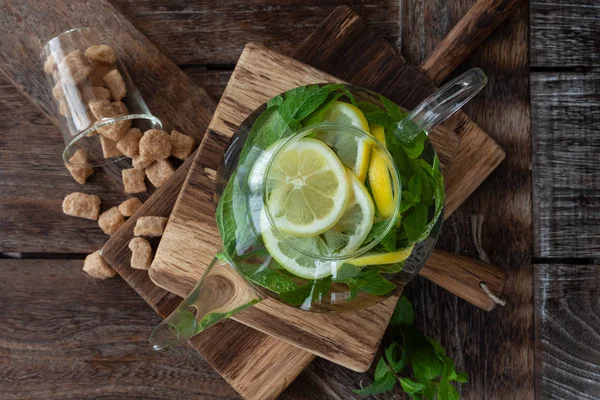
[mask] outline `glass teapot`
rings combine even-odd
[[[368,90],[345,84],[326,84],[298,87],[273,98],[253,112],[240,126],[225,153],[217,175],[216,191],[218,203],[216,215],[222,246],[197,285],[176,310],[157,326],[149,339],[156,350],[163,349],[188,339],[221,320],[237,313],[268,297],[293,307],[312,312],[346,311],[369,307],[400,291],[419,272],[436,243],[443,219],[444,185],[438,157],[426,134],[457,111],[485,86],[487,79],[481,69],[472,69],[448,83],[425,100],[408,114],[389,99]]]

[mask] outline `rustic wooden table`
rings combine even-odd
[[[426,281],[418,278],[409,288],[422,330],[439,339],[472,381],[459,389],[466,399],[583,399],[600,399],[600,159],[597,154],[600,149],[600,7],[595,0],[548,1],[534,0],[522,5],[461,67],[481,66],[490,76],[490,85],[464,111],[497,140],[508,153],[505,161],[444,227],[440,247],[498,265],[508,270],[507,306],[486,314]],[[0,386],[5,399],[79,398],[214,399],[239,398],[233,389],[192,349],[182,346],[169,353],[154,353],[146,341],[150,330],[160,319],[120,278],[96,282],[81,271],[83,256],[101,247],[106,238],[95,225],[62,215],[60,205],[65,194],[79,189],[59,160],[63,140],[58,131],[6,78],[0,74],[0,302],[3,306],[0,330]],[[261,42],[287,53],[300,43],[337,4],[348,3],[415,64],[422,61],[475,1],[411,0],[302,1],[112,0],[114,5],[217,100],[220,96],[243,45],[249,41]],[[372,382],[372,373],[358,374],[318,359],[280,397],[288,399],[354,399],[350,389]],[[87,190],[101,194],[104,202],[114,206],[126,197],[97,175]],[[25,23],[7,15],[0,4],[0,22]],[[402,398],[401,392],[376,398]]]

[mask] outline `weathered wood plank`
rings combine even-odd
[[[373,26],[377,33],[393,43],[397,41],[400,33],[399,28],[400,4],[399,0],[356,0],[351,2],[335,0],[326,1],[318,0],[246,0],[241,2],[229,1],[196,0],[192,2],[188,0],[171,0],[167,2],[159,0],[110,0],[114,5],[126,16],[154,43],[178,64],[235,64],[245,44],[249,42],[260,42],[278,51],[288,54],[308,36],[336,6],[348,3]]]
[[[0,384],[4,399],[24,400],[73,398],[82,399],[95,399],[99,397],[138,399],[178,399],[185,398],[218,399],[239,399],[238,395],[197,352],[186,346],[180,346],[165,352],[153,352],[147,341],[149,329],[160,321],[160,317],[150,310],[145,302],[119,277],[103,281],[94,280],[81,271],[82,260],[12,260],[0,259],[0,298],[5,314],[2,320],[3,328],[0,334]],[[350,391],[362,382],[365,386],[372,381],[367,375],[352,372],[323,360],[319,360],[298,377],[291,388],[278,398],[289,400],[322,399],[359,399]],[[388,394],[372,397],[379,400],[390,399]]]
[[[490,79],[488,86],[466,107],[465,112],[507,151],[506,159],[453,215],[444,225],[439,245],[446,250],[479,259],[506,269],[507,278],[505,293],[508,304],[489,313],[481,312],[419,277],[409,285],[419,326],[429,336],[438,338],[455,360],[459,369],[470,373],[469,383],[461,386],[460,391],[464,399],[528,399],[534,396],[533,355],[533,304],[531,260],[532,235],[531,220],[531,199],[528,70],[528,6],[523,4],[479,47],[460,70],[480,65]],[[416,63],[421,63],[443,37],[475,1],[463,0],[450,2],[440,1],[412,2],[403,9],[403,50],[406,57]]]
[[[531,67],[562,67],[595,66],[600,65],[600,3],[596,0],[571,0],[567,1],[545,0],[530,0],[531,24],[530,46],[531,52]]]
[[[534,206],[534,255],[541,257],[600,257],[600,251],[600,105],[600,73],[533,73],[531,81],[533,160]]]
[[[93,399],[101,397],[137,399],[179,399],[184,398],[237,399],[238,395],[216,371],[193,350],[185,346],[161,353],[153,351],[147,340],[149,329],[161,320],[145,303],[120,277],[102,281],[90,278],[81,269],[82,261],[46,260],[0,260],[0,301],[3,306],[2,329],[0,333],[0,383],[3,399],[62,399],[66,398]]]
[[[547,264],[535,266],[536,346],[536,397],[540,399],[574,400],[587,399],[598,399],[600,395],[600,313],[600,265],[575,265]]]

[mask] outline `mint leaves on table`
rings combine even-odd
[[[375,372],[373,385],[353,392],[363,396],[390,391],[398,384],[411,399],[422,400],[457,400],[461,397],[451,382],[458,382],[463,383],[468,381],[468,375],[464,373],[459,373],[455,370],[454,361],[448,357],[444,348],[437,341],[422,334],[414,325],[414,311],[410,302],[406,297],[402,296],[395,309],[388,328],[388,332],[391,342],[384,350],[384,355],[379,359]]]

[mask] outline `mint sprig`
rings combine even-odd
[[[410,302],[406,297],[402,296],[395,309],[388,330],[388,336],[391,341],[384,350],[384,355],[379,359],[374,376],[374,382],[369,386],[353,392],[360,395],[367,395],[392,391],[398,384],[411,399],[422,400],[457,400],[461,397],[451,382],[468,382],[468,375],[464,373],[459,373],[455,370],[454,361],[448,357],[444,348],[437,341],[422,334],[414,325],[414,311]]]

